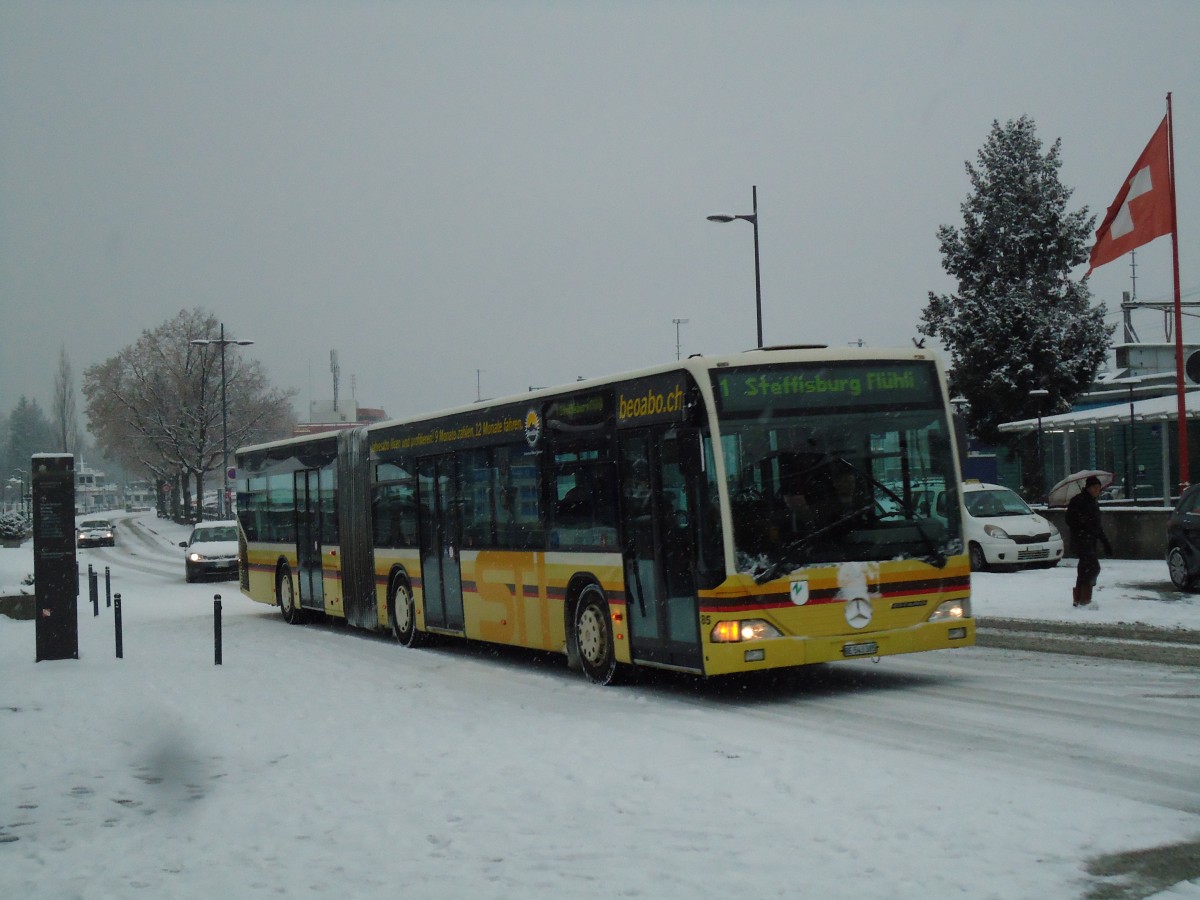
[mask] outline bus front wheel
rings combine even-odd
[[[392,632],[397,642],[408,647],[417,647],[422,641],[423,634],[416,628],[415,602],[412,590],[402,576],[393,580],[388,606],[388,612]]]
[[[297,604],[294,586],[288,564],[282,564],[277,574],[276,585],[277,600],[284,620],[289,624],[299,624],[302,620],[302,614]]]
[[[574,634],[580,662],[584,672],[593,683],[604,685],[616,682],[617,666],[609,607],[602,590],[595,583],[583,588],[577,603],[574,619]]]

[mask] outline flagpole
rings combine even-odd
[[[1167,102],[1169,193],[1170,200],[1173,272],[1174,284],[1174,317],[1176,361],[1179,476],[1179,489],[1181,493],[1190,483],[1190,467],[1185,392],[1181,301],[1174,164],[1173,138],[1172,101],[1170,92],[1166,96]]]

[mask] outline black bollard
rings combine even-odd
[[[122,624],[121,611],[121,593],[114,594],[115,647],[116,649],[116,658],[123,658]]]
[[[94,610],[94,616],[98,616],[98,589],[97,574],[89,564],[88,580],[89,578],[89,597],[92,603]]]
[[[221,595],[214,595],[214,648],[215,656],[214,665],[222,665],[222,641],[221,624],[222,608]]]
[[[106,565],[105,570],[106,596],[106,607],[111,607],[112,603],[111,585],[110,568]]]

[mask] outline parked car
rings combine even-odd
[[[90,519],[79,523],[76,530],[76,537],[77,547],[115,546],[115,532],[113,523],[105,519]]]
[[[1183,494],[1168,519],[1166,539],[1166,559],[1170,578],[1175,587],[1181,590],[1194,590],[1200,578],[1200,484],[1189,487]]]
[[[192,583],[202,576],[219,576],[225,578],[236,578],[238,574],[238,527],[235,520],[222,521],[205,521],[194,526],[188,540],[180,543],[185,550],[185,580]]]
[[[1064,539],[1053,523],[1035,512],[1012,490],[1000,485],[976,482],[963,483],[964,529],[972,571],[982,571],[992,566],[1039,567],[1055,567],[1064,555]]]

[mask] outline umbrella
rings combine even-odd
[[[1072,497],[1083,491],[1085,482],[1088,477],[1095,476],[1100,480],[1102,489],[1108,487],[1114,480],[1113,473],[1101,470],[1082,470],[1068,476],[1056,483],[1050,490],[1047,496],[1047,506],[1058,507],[1066,506]]]

